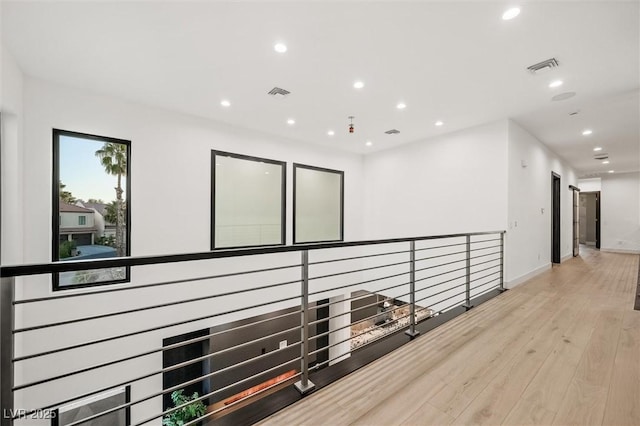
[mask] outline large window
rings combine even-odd
[[[344,172],[299,164],[294,164],[294,212],[293,216],[294,226],[294,243],[307,243],[337,241],[343,241]]]
[[[53,232],[52,257],[54,261],[82,260],[130,256],[130,210],[129,206],[130,172],[130,145],[129,141],[59,130],[53,130]],[[53,278],[54,290],[65,289],[129,281],[129,268],[120,267],[55,274]]]
[[[212,184],[211,249],[285,244],[285,192],[286,164],[283,162],[212,150]]]

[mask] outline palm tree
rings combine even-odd
[[[125,204],[122,196],[123,192],[121,181],[122,177],[127,175],[127,152],[126,145],[117,143],[105,143],[102,148],[96,151],[95,154],[99,159],[106,172],[117,177],[117,186],[115,187],[116,195],[116,219],[115,223],[116,227],[116,234],[115,243],[117,256],[121,257],[126,255],[125,239],[124,230],[126,225],[125,220]]]
[[[63,190],[67,187],[65,186],[67,185],[63,184],[61,180],[59,180],[59,197],[61,201],[68,204],[72,204],[76,202],[75,198],[70,191]]]

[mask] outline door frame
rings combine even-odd
[[[557,264],[561,263],[561,176],[553,171],[551,173],[551,262]]]
[[[573,185],[569,185],[569,189],[572,190],[572,198],[573,208],[572,206],[573,218],[572,227],[573,237],[572,241],[573,245],[573,257],[579,256],[579,206],[580,192],[580,188]]]

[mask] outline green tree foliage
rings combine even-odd
[[[117,143],[105,143],[102,147],[94,153],[99,159],[106,172],[117,177],[116,196],[116,215],[115,219],[116,231],[116,238],[115,245],[117,256],[121,257],[126,255],[125,238],[124,232],[125,228],[125,204],[123,198],[122,177],[126,176],[127,168],[127,152],[126,145]]]
[[[59,252],[59,258],[62,259],[72,257],[72,251],[76,248],[76,244],[75,241],[68,241],[68,240],[60,243]]]
[[[206,413],[206,407],[202,401],[203,400],[198,400],[166,415],[163,419],[162,426],[182,426],[187,423],[202,416]],[[183,395],[183,389],[172,392],[171,397],[175,407],[182,405],[199,397],[198,392],[194,393],[191,397]]]
[[[63,189],[66,188],[66,185],[62,183],[61,179],[59,182],[59,199],[63,202],[68,204],[72,204],[76,202],[77,201],[70,191],[67,191]]]

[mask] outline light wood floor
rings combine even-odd
[[[639,256],[598,252],[586,249],[582,254],[503,294],[407,344],[390,354],[288,407],[265,420],[262,425],[444,425],[448,424],[569,425],[640,425],[640,311],[633,311]]]

